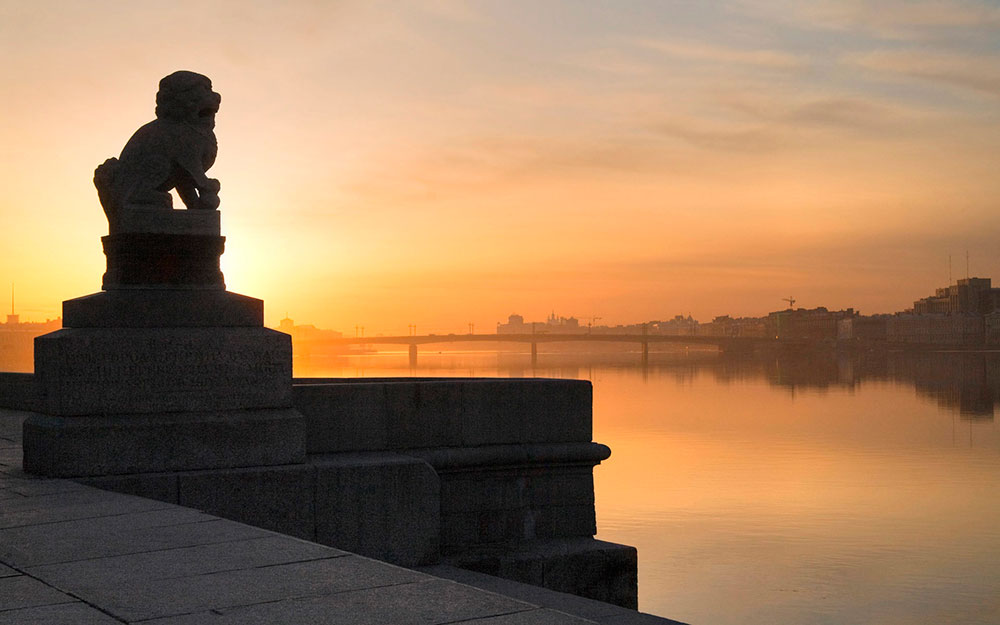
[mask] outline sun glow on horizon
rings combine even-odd
[[[988,3],[975,1],[850,3],[824,0],[804,5],[778,0],[750,3],[554,2],[537,5],[512,2],[294,3],[278,7],[181,1],[165,8],[98,0],[81,6],[52,1],[0,4],[0,48],[5,54],[0,110],[2,210],[0,284],[16,282],[22,318],[56,317],[62,300],[98,290],[104,265],[99,239],[107,229],[91,180],[94,166],[119,152],[133,130],[151,119],[158,78],[182,67],[207,74],[223,97],[216,130],[221,151],[211,175],[222,182],[223,268],[229,289],[264,299],[268,326],[288,313],[297,321],[342,330],[360,323],[374,330],[402,334],[411,322],[431,333],[491,327],[513,312],[540,319],[550,311],[620,324],[690,313],[704,322],[719,314],[760,315],[777,308],[790,292],[804,305],[878,312],[898,310],[947,281],[949,253],[960,278],[969,249],[972,275],[1000,277],[996,240],[1000,142],[1000,20]]]

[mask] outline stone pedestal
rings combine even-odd
[[[64,329],[35,338],[35,386],[38,415],[27,419],[24,428],[25,469],[48,476],[74,477],[169,471],[279,465],[305,462],[305,419],[292,408],[292,357],[290,336],[263,327],[263,303],[259,300],[225,291],[219,264],[224,238],[218,235],[218,212],[167,211],[156,215],[157,232],[117,232],[103,238],[108,265],[104,280],[105,291],[64,302]]]
[[[223,291],[111,290],[64,302],[64,329],[35,338],[35,383],[39,416],[29,418],[24,427],[25,469],[31,472],[53,476],[92,476],[145,472],[263,466],[305,461],[305,419],[292,408],[290,336],[262,327],[262,301]]]

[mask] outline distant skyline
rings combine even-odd
[[[0,294],[16,283],[17,310],[25,321],[60,315],[60,301],[99,290],[104,263],[99,239],[108,229],[91,181],[94,167],[120,150],[135,127],[152,119],[157,80],[178,68],[204,72],[223,96],[216,129],[221,151],[211,174],[222,183],[223,269],[230,290],[264,299],[267,326],[286,316],[345,331],[362,322],[369,332],[399,332],[412,322],[427,332],[463,332],[470,322],[485,329],[514,312],[539,320],[550,312],[613,324],[685,314],[706,321],[717,315],[758,316],[780,309],[791,294],[801,307],[855,308],[865,314],[898,311],[947,282],[950,253],[953,279],[970,275],[1000,277],[1000,4],[956,0],[863,2],[734,0],[712,3],[672,1],[312,2],[121,3],[0,0],[0,133],[6,138],[0,151]]]

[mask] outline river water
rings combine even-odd
[[[993,416],[1000,394],[1000,353],[879,354],[731,359],[703,352],[653,353],[643,368],[636,353],[540,353],[536,368],[525,353],[421,351],[418,367],[409,367],[406,353],[384,353],[295,361],[298,376],[474,376],[583,378],[594,384],[594,438],[612,447],[612,457],[594,470],[599,538],[638,547],[640,610],[699,625],[808,624],[1000,624],[1000,433]]]

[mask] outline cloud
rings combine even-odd
[[[808,58],[778,50],[768,49],[744,49],[692,41],[679,41],[645,38],[636,42],[639,46],[675,57],[714,63],[748,65],[764,68],[785,70],[805,68],[808,64]]]
[[[739,4],[740,12],[753,15],[768,14],[775,19],[811,28],[827,30],[864,31],[886,39],[901,40],[927,40],[942,36],[951,37],[958,31],[964,37],[976,34],[996,32],[1000,27],[1000,10],[997,6],[972,0],[813,0],[807,3],[790,0],[776,3],[772,0],[742,0]]]
[[[904,135],[907,128],[915,127],[915,123],[929,121],[931,116],[920,111],[868,98],[847,96],[802,98],[761,97],[745,93],[725,93],[718,96],[716,102],[737,115],[728,119],[712,119],[705,117],[669,116],[648,125],[653,132],[680,139],[699,148],[736,153],[758,153],[815,145],[818,132],[836,132],[862,139],[889,139]]]
[[[846,55],[841,61],[845,64],[876,72],[900,77],[915,78],[940,84],[995,96],[1000,96],[1000,56],[975,56],[950,53],[936,53],[919,50],[877,50],[871,52]]]
[[[650,130],[667,137],[677,138],[697,147],[726,152],[760,152],[771,151],[783,146],[784,142],[779,133],[763,125],[749,126],[742,124],[720,123],[691,118],[671,117],[650,125]]]
[[[481,19],[481,14],[468,2],[464,0],[418,0],[413,4],[416,8],[427,13],[446,20],[457,22],[466,22],[477,21]]]

